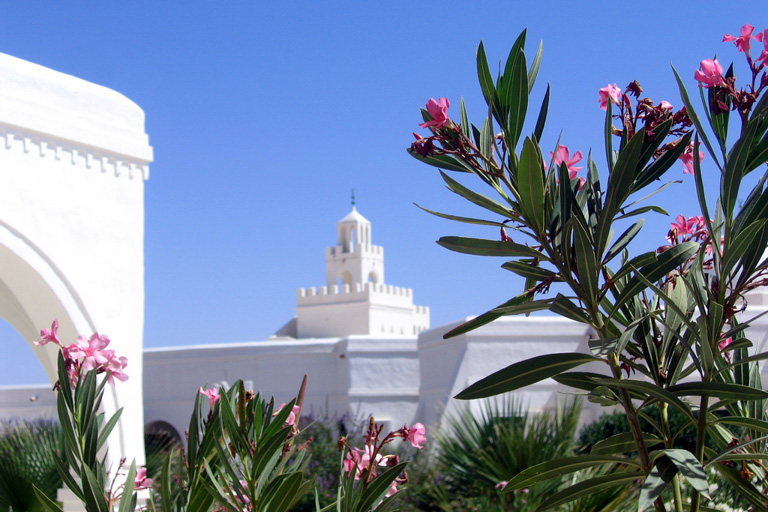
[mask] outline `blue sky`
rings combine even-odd
[[[324,285],[324,247],[335,244],[335,223],[350,210],[350,190],[354,187],[359,211],[373,223],[373,243],[384,246],[387,283],[414,288],[414,302],[431,307],[433,326],[482,312],[517,294],[523,283],[498,267],[503,262],[449,253],[433,242],[442,235],[497,236],[495,228],[457,225],[421,212],[413,203],[441,211],[477,216],[482,214],[443,188],[436,170],[414,161],[405,151],[420,120],[419,110],[430,97],[448,97],[456,106],[463,95],[471,117],[479,125],[484,111],[474,69],[475,49],[482,38],[492,64],[504,59],[518,33],[527,26],[530,52],[543,39],[544,57],[533,100],[539,102],[548,81],[553,95],[543,146],[554,145],[559,134],[572,151],[593,148],[601,168],[603,111],[598,108],[597,91],[608,83],[626,84],[637,78],[651,99],[681,105],[669,64],[673,63],[694,89],[693,73],[701,60],[717,54],[722,62],[744,63],[732,44],[721,43],[724,33],[736,34],[745,22],[766,29],[768,6],[763,0],[739,2],[728,8],[721,2],[512,2],[289,2],[257,1],[193,2],[7,2],[0,20],[0,51],[112,88],[142,106],[155,159],[146,184],[145,264],[146,268],[145,347],[264,340],[294,315],[296,288]],[[31,353],[11,332],[0,339],[7,360],[0,367],[0,384],[42,382]],[[681,167],[670,175],[685,182],[658,200],[672,213],[695,214],[693,182],[684,178]],[[643,241],[653,247],[661,244],[670,219],[649,219]]]

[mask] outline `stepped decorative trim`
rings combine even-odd
[[[24,129],[19,127],[0,123],[0,148],[9,151],[22,151],[26,154],[33,154],[38,155],[42,158],[52,158],[58,161],[67,162],[76,167],[98,170],[102,173],[110,173],[116,177],[127,176],[129,180],[139,175],[145,181],[149,176],[149,162],[97,148],[84,144],[42,133]]]

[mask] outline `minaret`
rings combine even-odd
[[[337,246],[326,248],[326,285],[320,288],[303,288],[298,290],[297,297],[296,338],[340,337],[350,335],[393,336],[414,337],[429,326],[429,308],[413,304],[411,289],[386,285],[384,281],[384,252],[382,247],[371,244],[371,223],[357,211],[353,195],[351,211],[337,223]]]

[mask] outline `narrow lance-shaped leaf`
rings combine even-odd
[[[488,397],[515,390],[560,374],[566,371],[589,362],[600,361],[602,360],[589,354],[569,353],[558,353],[539,356],[513,364],[484,378],[467,388],[456,396],[457,399],[472,399]]]
[[[518,169],[517,183],[520,193],[520,205],[528,221],[539,231],[543,229],[545,222],[544,177],[541,152],[533,141],[527,137],[524,142]]]
[[[526,292],[523,293],[513,298],[501,305],[464,323],[445,334],[442,338],[448,339],[473,330],[489,323],[501,317],[509,314],[508,311],[515,306],[520,306],[530,301],[532,297]]]
[[[453,179],[445,173],[441,172],[441,176],[450,190],[471,202],[488,210],[507,218],[511,216],[511,212],[503,205],[481,194],[474,192]]]
[[[542,253],[527,246],[512,242],[450,236],[446,236],[439,239],[436,243],[452,251],[468,254],[487,256],[497,256],[512,257],[514,256],[539,258],[544,260]]]
[[[594,494],[606,489],[621,486],[626,486],[642,478],[643,474],[637,471],[622,471],[580,482],[570,486],[548,498],[537,510],[537,512],[552,509],[564,504],[586,496]]]
[[[592,454],[573,457],[566,457],[537,464],[524,470],[513,477],[504,488],[504,492],[510,492],[558,477],[574,473],[583,469],[606,464],[625,464],[635,466],[638,470],[642,469],[639,465],[625,458],[608,455],[601,455]]]

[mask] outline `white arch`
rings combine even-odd
[[[109,336],[116,354],[128,357],[128,381],[106,391],[103,404],[107,416],[121,406],[125,410],[107,445],[112,462],[124,457],[144,464],[142,382],[144,188],[153,152],[144,129],[144,113],[135,103],[115,91],[0,53],[0,314],[31,344],[54,319],[59,319],[61,340],[69,344],[78,334],[89,335],[97,331]],[[33,347],[49,378],[55,381],[56,346]]]

